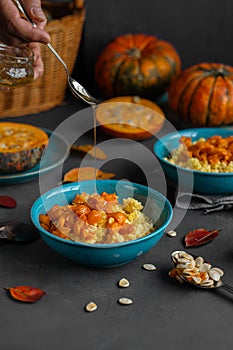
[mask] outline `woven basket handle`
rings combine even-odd
[[[73,0],[73,8],[79,10],[83,9],[85,5],[85,0]]]

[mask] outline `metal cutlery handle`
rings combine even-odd
[[[66,64],[58,53],[51,44],[52,43],[48,43],[47,46],[51,51],[54,54],[64,67],[66,71],[68,77],[69,74],[69,71],[67,66]]]
[[[223,282],[221,287],[223,288],[227,291],[233,294],[233,287],[225,283],[224,284]]]
[[[31,23],[33,27],[37,27],[37,26],[29,16],[22,5],[19,0],[14,0],[14,2],[22,15],[23,15],[26,20]]]

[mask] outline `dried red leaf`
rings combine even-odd
[[[217,237],[219,235],[220,231],[221,230],[213,230],[209,231],[209,230],[203,228],[199,228],[189,232],[185,237],[185,246],[187,247],[191,247],[201,245],[211,241]]]
[[[0,195],[0,206],[6,207],[8,208],[12,208],[16,207],[17,204],[14,198],[11,197],[6,195]]]
[[[12,298],[20,301],[25,302],[32,303],[37,301],[41,299],[46,293],[41,289],[29,286],[16,286],[7,289],[9,292]]]

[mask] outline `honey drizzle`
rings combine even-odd
[[[97,175],[97,166],[96,149],[97,141],[96,124],[96,105],[94,105],[93,107],[92,105],[93,113],[93,136],[94,152],[94,179],[96,183]]]

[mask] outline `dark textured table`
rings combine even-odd
[[[1,304],[0,331],[0,346],[2,350],[22,349],[26,350],[65,349],[127,350],[172,349],[216,349],[227,350],[231,348],[233,339],[232,330],[233,296],[222,290],[211,291],[199,290],[177,283],[168,276],[168,272],[171,267],[170,255],[172,251],[183,248],[183,237],[190,230],[198,227],[217,228],[223,230],[216,240],[204,246],[188,251],[201,255],[214,264],[222,267],[225,272],[224,280],[233,286],[233,260],[232,211],[219,212],[205,215],[200,211],[190,211],[184,212],[176,210],[174,220],[179,223],[175,229],[178,234],[172,238],[165,235],[152,250],[127,265],[109,269],[95,269],[80,266],[60,256],[53,251],[41,240],[28,244],[5,244],[0,246],[0,294]],[[155,138],[153,137],[138,144],[133,143],[128,145],[127,140],[116,140],[106,149],[111,159],[101,166],[103,170],[116,172],[116,178],[144,183],[151,174],[150,185],[159,190],[160,180],[156,172],[146,158],[141,162],[135,162],[133,156],[129,160],[129,154],[134,154],[134,147],[142,146],[149,158],[154,157],[152,151]],[[0,208],[1,222],[12,219],[30,222],[30,207],[40,193],[39,178],[28,182],[1,186],[0,193],[13,196],[19,205],[13,209]],[[74,113],[85,130],[85,124],[88,120],[84,118],[86,107],[68,96],[65,105],[37,115],[6,119],[10,121],[25,122],[53,130],[68,122]],[[16,285],[30,285],[41,288],[46,291],[46,296],[33,305],[17,302],[9,298],[4,288]],[[82,158],[73,152],[64,165],[63,172],[80,165]],[[83,132],[78,129],[76,133],[81,135],[79,142],[86,143],[93,143],[93,130]],[[84,309],[85,304],[90,301],[97,302],[98,308],[94,313],[87,313]],[[133,305],[123,306],[118,304],[117,299],[124,296],[134,299]],[[118,280],[124,276],[130,281],[130,288],[120,289],[117,285]],[[158,267],[156,271],[146,271],[141,268],[143,263],[153,263]],[[109,140],[98,128],[97,133],[97,143]],[[174,189],[168,181],[168,197],[172,202]],[[51,171],[49,186],[56,186],[59,179],[54,178]],[[94,159],[88,159],[89,165],[94,167]],[[140,169],[142,163],[145,168]]]

